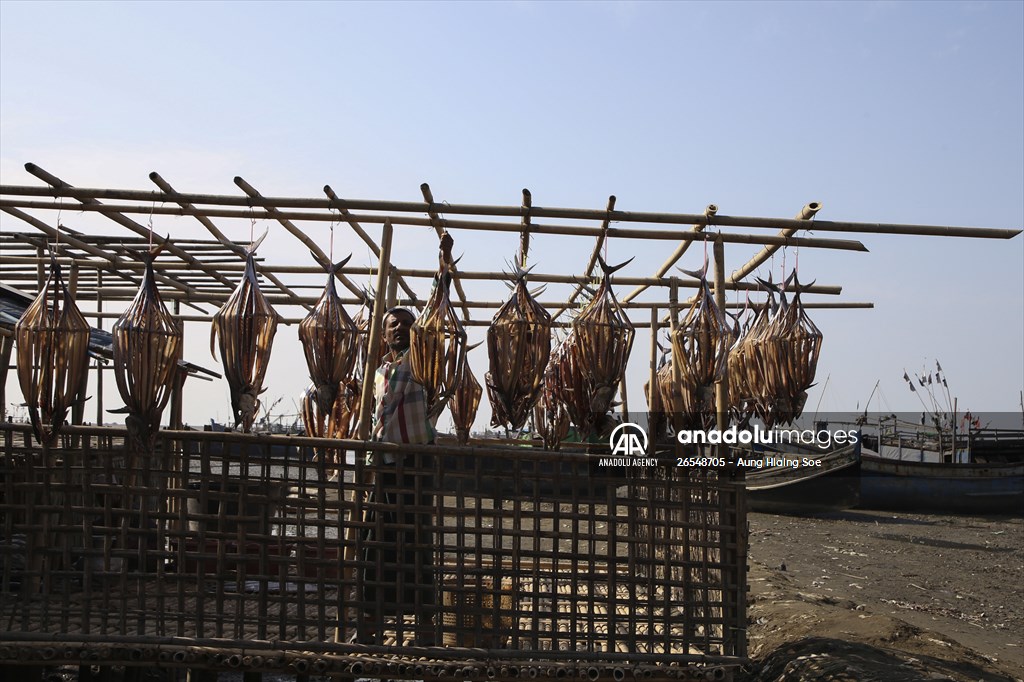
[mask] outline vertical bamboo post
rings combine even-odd
[[[79,274],[79,265],[77,261],[72,261],[69,271],[69,282],[68,286],[70,294],[73,298],[77,298],[77,290]]]
[[[522,229],[520,237],[520,267],[526,270],[527,264],[530,239],[530,232],[531,223],[530,210],[532,207],[532,195],[528,188],[523,188],[522,193],[523,198],[522,205],[522,212],[521,223]]]
[[[715,269],[714,273],[715,281],[715,287],[714,292],[716,305],[723,314],[726,308],[725,286],[724,244],[720,236],[714,240],[713,250]],[[727,350],[722,378],[716,385],[716,401],[717,427],[721,433],[728,427],[730,403],[730,398],[728,390],[728,353]],[[725,457],[727,446],[720,443],[720,456]]]
[[[679,280],[674,275],[670,280],[669,306],[670,340],[673,344],[678,322],[677,317]],[[670,400],[670,404],[673,408],[679,403],[675,398],[674,393],[682,390],[682,378],[681,369],[673,356],[672,361],[672,383]],[[678,456],[680,447],[677,439],[674,438],[676,453]],[[674,419],[674,423],[680,423],[680,419]]]
[[[620,375],[620,390],[619,390],[621,401],[621,413],[624,421],[629,421],[628,410],[628,400],[625,368]]]
[[[650,327],[651,331],[650,354],[648,403],[649,419],[649,431],[651,423],[652,416],[657,410],[660,403],[660,394],[658,390],[657,377],[657,353],[658,349],[657,340],[657,335],[659,330],[658,309],[655,305],[651,310],[651,320]]]
[[[175,374],[175,381],[170,399],[171,405],[171,412],[169,416],[169,427],[176,430],[181,429],[183,418],[183,387],[186,377],[185,372],[178,368]],[[173,315],[182,332],[182,347],[184,344],[184,326],[180,316],[180,299],[173,300]]]
[[[389,270],[389,276],[387,290],[387,310],[397,305],[397,292],[399,280],[397,273],[394,267],[390,265]]]
[[[376,361],[379,355],[385,306],[393,231],[391,220],[385,220],[381,240],[376,288],[376,297],[370,322],[367,357],[360,399],[360,419],[358,433],[359,440],[367,441],[371,435],[374,380],[377,368]],[[345,530],[345,541],[343,547],[343,585],[350,585],[353,581],[356,546],[359,530],[354,523],[357,505],[353,504]],[[366,451],[355,451],[355,471],[357,475],[357,485],[351,500],[354,504],[361,487],[373,485],[373,472],[360,463]],[[343,643],[346,638],[346,615],[349,608],[345,607],[340,612],[341,621],[336,629],[335,640]]]
[[[96,426],[102,426],[104,422],[103,415],[103,374],[101,361],[97,357],[96,364],[97,385],[96,394]],[[97,269],[97,281],[96,304],[97,308],[96,327],[101,330],[103,329],[103,297],[102,293],[103,285],[103,270]]]
[[[75,401],[71,407],[71,423],[78,426],[84,422],[85,404],[88,383],[88,369],[83,374],[81,381],[75,396]],[[79,275],[79,266],[77,261],[72,261],[69,271],[69,281],[68,286],[69,292],[73,298],[77,298],[77,291]],[[79,442],[79,437],[74,435],[71,439],[71,447],[77,449]]]

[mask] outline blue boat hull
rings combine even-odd
[[[862,454],[860,507],[865,509],[990,514],[1024,514],[1024,464],[955,464],[903,461]]]

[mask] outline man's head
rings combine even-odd
[[[410,329],[415,320],[413,313],[405,308],[398,307],[388,310],[385,314],[383,320],[383,339],[390,350],[399,352],[407,350],[410,345]]]

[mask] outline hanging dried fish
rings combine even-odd
[[[515,430],[521,429],[540,393],[551,349],[551,316],[535,299],[526,286],[527,271],[513,263],[515,282],[511,296],[496,313],[487,332],[489,371],[484,377],[492,410],[491,426],[505,426]]]
[[[244,432],[250,431],[260,404],[258,397],[262,391],[274,337],[280,317],[267,301],[260,288],[255,268],[255,252],[266,236],[267,232],[248,248],[245,270],[241,280],[229,299],[213,318],[211,329],[211,354],[218,336],[221,358],[231,394],[231,401],[236,428],[241,425]]]
[[[61,270],[55,255],[51,254],[50,274],[37,296],[16,323],[15,332],[17,347],[17,373],[22,392],[25,398],[34,434],[41,443],[52,445],[64,423],[67,411],[76,400],[85,383],[88,369],[88,350],[90,327],[76,305],[61,276]]]
[[[751,351],[749,345],[750,338],[770,319],[770,306],[773,301],[769,301],[759,312],[744,316],[747,308],[741,314],[742,322],[738,321],[738,333],[729,350],[728,358],[728,372],[730,411],[738,423],[745,425],[754,413],[756,404],[757,386],[759,382],[755,381],[753,387],[748,377],[755,371],[751,367]]]
[[[610,286],[610,276],[633,260],[609,267],[598,255],[599,262],[604,274],[600,285],[592,298],[572,323],[572,331],[566,339],[566,352],[558,363],[563,383],[559,388],[558,397],[564,404],[572,421],[584,439],[591,434],[598,419],[604,417],[610,407],[628,360],[635,334],[635,330],[617,300]]]
[[[468,441],[470,431],[478,410],[483,391],[470,366],[467,361],[460,384],[456,390],[449,405],[453,420],[459,444],[465,445]],[[476,347],[476,345],[467,349],[467,355],[469,350]]]
[[[159,427],[162,414],[178,378],[178,364],[182,357],[182,333],[179,325],[164,306],[156,286],[153,262],[163,249],[162,243],[144,256],[146,271],[139,290],[132,302],[112,327],[113,369],[119,392],[126,407],[116,412],[127,412],[126,426],[138,446],[148,450]]]
[[[643,387],[646,403],[648,407],[648,434],[655,441],[660,440],[665,434],[666,428],[669,424],[667,409],[662,396],[663,392],[659,377],[660,371],[671,362],[670,355],[660,343],[656,342],[657,347],[661,354],[656,366],[653,391],[650,381],[645,382]]]
[[[313,255],[328,274],[328,280],[323,293],[315,306],[299,325],[298,333],[314,387],[319,411],[325,414],[332,413],[340,386],[351,377],[358,355],[359,329],[344,309],[335,287],[335,274],[350,260],[351,256],[333,265]]]
[[[447,264],[439,269],[438,280],[423,311],[410,328],[410,367],[414,380],[423,387],[427,398],[428,416],[435,417],[441,412],[457,388],[466,364],[466,352],[467,336],[452,304],[448,292],[450,278]]]
[[[567,338],[551,352],[548,364],[544,374],[544,381],[540,395],[534,407],[534,425],[537,432],[541,437],[546,450],[558,450],[562,441],[568,434],[570,423],[570,417],[565,405],[559,397],[559,389],[562,384],[562,357],[568,353]]]
[[[800,300],[801,287],[794,271],[787,281],[786,289],[795,291],[792,303],[787,303],[784,291],[775,287],[769,281],[761,283],[780,294],[780,305],[771,320],[751,342],[756,371],[762,382],[758,405],[758,413],[768,426],[790,423],[801,414],[807,397],[806,390],[812,387],[823,336],[808,316]]]
[[[319,399],[320,392],[315,384],[311,384],[306,390],[301,401],[300,409],[306,435],[310,437],[344,439],[353,437],[358,420],[359,406],[359,392],[355,380],[345,380],[335,387],[336,396],[329,412],[325,412],[320,408]],[[330,464],[341,464],[341,450],[316,448],[315,452],[324,461]]]
[[[363,303],[353,320],[358,330],[357,357],[353,371],[353,375],[356,381],[361,383],[365,370],[369,344],[369,328],[373,313],[375,298],[373,290],[363,290]],[[378,355],[373,365],[374,368],[379,367],[382,363],[389,350],[386,344],[381,343]]]
[[[683,384],[681,395],[685,415],[692,419],[700,417],[706,419],[713,418],[715,413],[714,383],[722,378],[729,348],[731,344],[731,331],[722,312],[716,304],[707,281],[706,268],[700,272],[682,271],[700,280],[699,289],[690,308],[672,335],[672,360],[678,367],[680,380]]]

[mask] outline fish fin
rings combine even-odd
[[[635,256],[623,262],[616,265],[609,265],[601,258],[600,254],[597,254],[597,258],[605,277],[607,277],[629,264],[634,260]]]
[[[331,272],[331,266],[330,262],[326,259],[321,257],[311,250],[310,249],[310,254],[316,263],[321,267],[327,272]]]
[[[139,260],[145,263],[151,263],[162,253],[169,241],[169,233],[163,240],[156,243],[152,247],[148,248],[145,252],[139,255]],[[121,245],[123,249],[124,247],[123,241]]]
[[[771,275],[769,275],[768,281],[760,278],[756,278],[756,281],[763,287],[770,292],[775,293],[781,293],[779,287],[771,281]]]
[[[699,270],[688,270],[681,267],[676,268],[685,274],[700,280],[706,280],[706,268]]]
[[[341,270],[352,258],[352,254],[349,254],[347,257],[337,262],[330,266],[330,271],[335,274],[338,274]]]
[[[270,229],[268,227],[261,236],[249,245],[246,252],[250,255],[254,254],[268,234]]]

